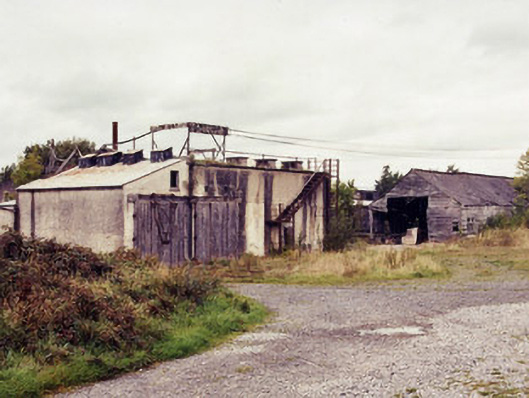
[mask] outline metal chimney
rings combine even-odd
[[[114,151],[117,151],[118,149],[118,122],[112,122],[112,147]]]

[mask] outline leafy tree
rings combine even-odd
[[[11,164],[11,165],[3,167],[0,173],[0,183],[4,183],[10,181],[11,179],[12,174],[15,168],[15,164]]]
[[[65,170],[75,166],[79,158],[79,151],[82,155],[95,152],[95,143],[85,139],[80,139],[74,138],[63,140],[55,143],[53,139],[48,140],[45,144],[34,144],[25,148],[23,155],[19,160],[16,166],[5,166],[0,175],[3,178],[10,178],[16,186],[23,185],[48,174],[53,174],[67,161],[63,168]]]
[[[391,172],[389,164],[383,167],[382,172],[380,179],[375,181],[375,189],[379,196],[383,196],[388,192],[402,179],[403,175],[398,172]]]
[[[455,174],[460,172],[459,168],[456,167],[455,164],[450,164],[452,165],[448,165],[447,168],[446,172],[448,173]]]
[[[518,174],[514,179],[513,185],[517,195],[515,199],[515,204],[517,211],[525,211],[529,206],[529,149],[523,154],[522,154],[517,164]]]
[[[338,196],[338,207],[334,216],[329,220],[329,229],[326,235],[324,244],[325,250],[343,250],[347,244],[354,242],[355,233],[358,229],[360,224],[360,207],[355,200],[356,189],[354,185],[354,180],[351,180],[346,183],[341,182],[338,187],[333,187],[332,192],[334,197]]]
[[[40,156],[35,152],[30,152],[23,158],[19,162],[12,173],[11,178],[16,187],[18,186],[26,184],[41,177],[44,168]]]
[[[24,151],[24,157],[30,156],[28,154],[34,153],[38,155],[44,168],[42,173],[47,174],[55,172],[62,163],[64,161],[68,159],[73,151],[74,155],[70,159],[66,168],[72,167],[76,164],[79,157],[77,149],[84,155],[95,151],[95,143],[85,139],[75,138],[63,140],[55,143],[53,139],[48,140],[45,144],[36,144],[26,147]]]

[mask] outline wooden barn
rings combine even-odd
[[[512,212],[515,193],[512,184],[513,178],[459,172],[449,173],[416,169],[411,169],[392,190],[369,206],[370,212],[371,237],[383,239],[391,238],[398,243],[409,230],[414,230],[415,243],[430,241],[439,242],[454,236],[476,234],[483,226],[489,217]]]
[[[328,173],[303,170],[300,161],[281,162],[279,169],[275,159],[228,158],[225,162],[194,161],[191,157],[174,157],[170,148],[166,150],[153,150],[149,159],[144,159],[142,151],[101,153],[86,156],[80,159],[79,166],[50,178],[38,180],[18,188],[19,226],[23,234],[86,246],[100,252],[112,251],[120,247],[137,248],[144,254],[156,254],[164,262],[174,264],[193,259],[205,262],[217,258],[236,257],[246,252],[262,255],[298,244],[310,250],[322,249],[328,214],[330,180]]]

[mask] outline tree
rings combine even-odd
[[[11,165],[3,167],[0,173],[0,183],[4,183],[10,181],[11,179],[12,174],[15,168],[15,164],[11,164]]]
[[[514,179],[513,185],[516,192],[515,205],[517,212],[524,211],[528,208],[529,202],[529,149],[523,154],[522,154],[517,164],[518,174]]]
[[[62,162],[68,160],[73,151],[73,155],[69,160],[65,168],[65,169],[73,167],[77,162],[79,158],[79,154],[77,150],[84,155],[95,151],[95,143],[88,140],[73,137],[73,138],[56,142],[52,139],[48,140],[45,144],[36,144],[26,147],[24,151],[24,157],[27,157],[29,154],[34,153],[38,155],[41,160],[44,174],[53,174],[62,164]]]
[[[380,180],[375,180],[375,189],[379,196],[379,197],[384,195],[388,192],[402,179],[403,175],[398,172],[391,172],[389,164],[383,167],[381,176]]]
[[[448,165],[447,168],[446,172],[448,173],[455,174],[460,172],[459,168],[456,167],[455,164],[450,164],[452,165]]]
[[[354,185],[354,180],[351,180],[346,183],[342,182],[339,185],[332,188],[333,196],[338,197],[338,208],[334,216],[329,220],[329,229],[326,235],[324,244],[325,250],[343,250],[347,244],[353,242],[360,222],[359,218],[360,216],[359,206],[355,199],[356,189]]]
[[[19,161],[12,174],[11,178],[15,186],[20,186],[28,183],[41,177],[44,168],[41,162],[40,156],[35,152],[31,152],[26,155],[27,156]]]

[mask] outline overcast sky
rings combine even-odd
[[[0,162],[4,165],[15,161],[26,145],[74,136],[91,139],[100,145],[111,140],[111,121],[120,121],[120,139],[146,132],[152,124],[197,121],[251,131],[334,141],[328,144],[315,144],[318,148],[299,148],[228,137],[228,149],[262,153],[342,158],[342,179],[355,178],[359,186],[372,186],[386,163],[403,173],[414,167],[444,170],[454,162],[461,170],[513,176],[517,159],[529,146],[529,0],[430,1],[426,0],[260,1],[42,1],[0,0],[0,131],[2,135]],[[161,144],[182,144],[182,135],[175,131],[165,133]],[[326,151],[320,146],[340,148],[363,153]]]

